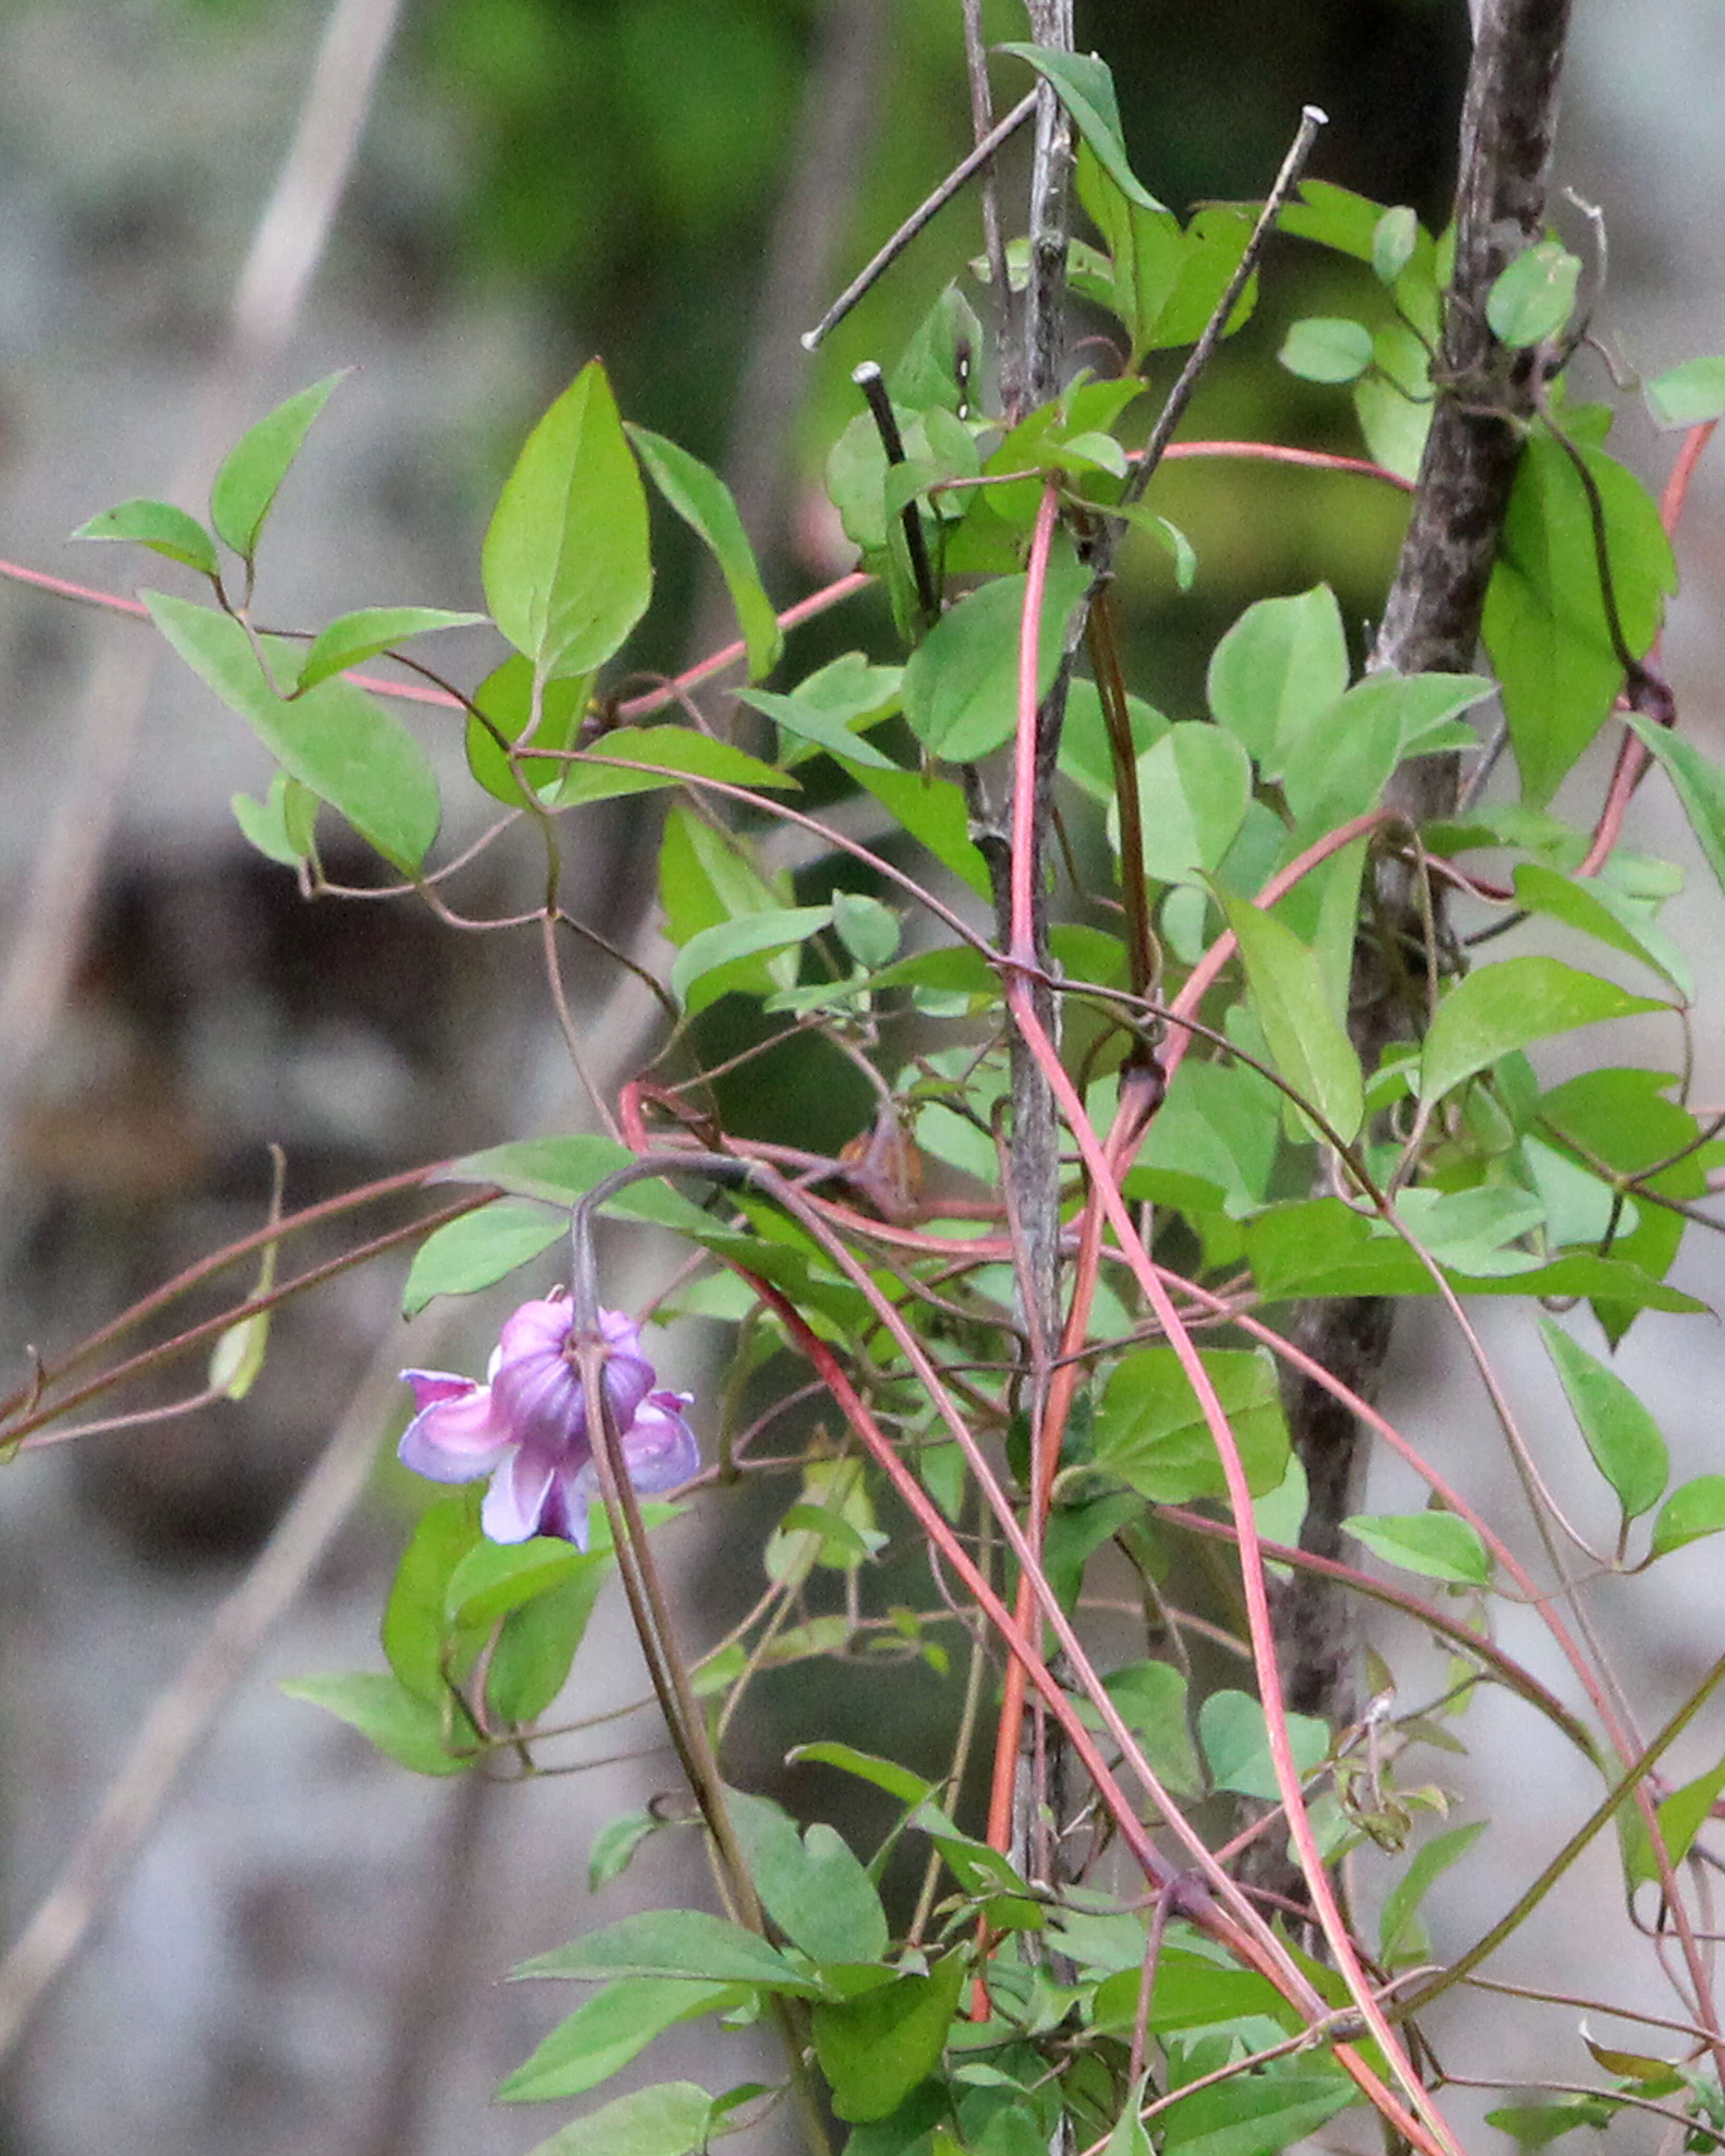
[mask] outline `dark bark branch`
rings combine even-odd
[[[1522,422],[1532,413],[1538,357],[1499,346],[1486,325],[1486,302],[1493,280],[1543,233],[1569,0],[1487,0],[1480,13],[1461,126],[1455,272],[1445,312],[1439,393],[1412,515],[1373,652],[1373,665],[1404,672],[1469,670],[1474,660],[1485,597],[1520,454]],[[1348,1604],[1326,1581],[1305,1574],[1288,1589],[1281,1609],[1289,1703],[1340,1723],[1356,1713]],[[1358,1425],[1317,1388],[1296,1383],[1287,1397],[1291,1435],[1312,1485],[1301,1547],[1329,1556],[1340,1544],[1340,1522],[1355,1506],[1365,1450]],[[1374,1396],[1390,1340],[1390,1306],[1375,1299],[1344,1298],[1305,1305],[1293,1327],[1302,1346],[1369,1400]],[[1363,942],[1355,978],[1352,1033],[1368,1069],[1408,1024],[1398,968]],[[1391,803],[1418,820],[1455,808],[1459,773],[1454,754],[1414,760],[1392,782]],[[1424,936],[1405,875],[1390,875],[1375,894],[1384,937]]]

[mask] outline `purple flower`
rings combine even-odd
[[[559,1537],[586,1548],[588,1506],[598,1487],[579,1370],[569,1350],[572,1305],[561,1296],[521,1305],[504,1324],[483,1385],[459,1376],[416,1369],[401,1373],[413,1390],[418,1410],[400,1441],[399,1457],[409,1469],[435,1481],[459,1482],[491,1476],[481,1513],[482,1531],[493,1542],[512,1544],[537,1535]],[[690,1479],[699,1466],[698,1442],[680,1411],[691,1396],[654,1389],[656,1373],[642,1352],[639,1327],[624,1313],[601,1312],[601,1329],[609,1351],[602,1380],[632,1482],[643,1493],[661,1492]]]

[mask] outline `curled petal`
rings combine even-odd
[[[413,1388],[418,1409],[400,1440],[398,1457],[413,1471],[439,1482],[465,1481],[491,1471],[507,1447],[507,1439],[499,1435],[492,1419],[492,1398],[489,1389],[443,1373],[409,1371],[402,1374]]]
[[[690,1480],[700,1468],[699,1441],[680,1410],[691,1396],[662,1391],[654,1393],[644,1402],[623,1440],[623,1450],[634,1487],[644,1494],[654,1494],[671,1489]]]
[[[542,1525],[556,1476],[555,1466],[543,1455],[511,1447],[494,1475],[481,1507],[481,1530],[490,1540],[501,1543],[517,1543],[545,1532],[559,1532]]]

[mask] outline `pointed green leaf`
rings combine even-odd
[[[1601,875],[1583,879],[1567,875],[1540,862],[1518,863],[1512,880],[1519,905],[1562,921],[1662,973],[1685,1002],[1693,1001],[1693,977],[1681,948],[1652,920],[1652,906],[1631,900]]]
[[[1281,1794],[1269,1746],[1265,1711],[1257,1698],[1235,1690],[1226,1689],[1213,1692],[1204,1702],[1199,1718],[1199,1738],[1212,1779],[1219,1788],[1267,1801],[1276,1801]],[[1330,1752],[1331,1733],[1327,1725],[1316,1717],[1291,1713],[1286,1717],[1290,1746],[1296,1768],[1302,1779],[1317,1771]]]
[[[229,453],[218,470],[211,490],[211,516],[217,535],[242,559],[251,562],[263,526],[281,485],[311,427],[348,369],[342,369],[293,396],[252,427]]]
[[[141,544],[167,558],[181,563],[213,580],[219,578],[219,566],[213,541],[201,522],[176,506],[167,502],[142,498],[129,500],[90,519],[70,536],[75,540],[118,540]]]
[[[565,2127],[529,2152],[529,2156],[696,2156],[707,2148],[715,2110],[715,2101],[699,2086],[685,2082],[656,2085],[617,2098],[598,2111]]]
[[[1240,742],[1221,728],[1201,722],[1183,722],[1171,726],[1138,762],[1137,774],[1143,817],[1143,860],[1146,874],[1159,881],[1189,880],[1217,869],[1244,821],[1251,798],[1252,775],[1250,759]]]
[[[597,1134],[512,1142],[460,1158],[442,1167],[435,1179],[440,1182],[492,1183],[514,1196],[538,1199],[566,1210],[618,1168],[630,1165],[636,1157],[619,1142]],[[687,1232],[711,1225],[709,1217],[661,1181],[644,1181],[625,1188],[608,1203],[607,1210]]]
[[[757,1934],[699,1910],[670,1909],[638,1913],[579,1937],[562,1948],[526,1962],[512,1973],[516,1979],[552,1978],[589,1980],[624,1976],[693,1979],[708,1982],[757,1985],[768,1989],[807,1996],[819,1994],[819,1984],[803,1975]]]
[[[439,1777],[462,1773],[473,1763],[470,1758],[452,1756],[446,1742],[442,1711],[408,1691],[392,1673],[352,1672],[304,1677],[283,1683],[280,1688],[288,1696],[318,1706],[359,1731],[380,1752],[413,1772]]]
[[[489,1287],[540,1255],[567,1233],[567,1220],[539,1205],[505,1200],[448,1223],[429,1237],[415,1253],[403,1292],[403,1316],[411,1319],[439,1295],[469,1295]]]
[[[1480,1820],[1439,1834],[1423,1844],[1386,1898],[1379,1921],[1379,1958],[1387,1967],[1403,1957],[1414,1938],[1420,1904],[1437,1878],[1467,1853],[1488,1823]]]
[[[562,752],[575,747],[593,706],[593,672],[548,680],[539,685],[536,725],[535,721],[535,678],[531,663],[520,653],[511,653],[478,687],[472,698],[480,716],[470,716],[465,735],[466,759],[474,778],[487,792],[511,808],[526,804],[523,781],[543,796],[561,787],[571,767]],[[546,753],[526,757],[512,765],[499,740],[515,746],[529,735],[534,746]]]
[[[953,1952],[936,1963],[929,1975],[905,1975],[887,1985],[839,2004],[817,2003],[811,2016],[816,2055],[831,2089],[834,2112],[849,2124],[886,2118],[937,2067],[944,2049],[966,1975],[968,1957]]]
[[[1281,777],[1280,749],[1294,726],[1332,706],[1348,687],[1348,669],[1346,639],[1338,606],[1330,588],[1322,585],[1303,593],[1261,601],[1247,608],[1216,646],[1207,675],[1209,702],[1217,721],[1243,742],[1269,779]]]
[[[1421,1059],[1420,1099],[1432,1103],[1505,1055],[1539,1039],[1584,1025],[1665,1008],[1658,1000],[1631,995],[1612,983],[1546,957],[1527,956],[1500,962],[1471,973],[1444,998],[1428,1033]]]
[[[294,693],[297,694],[418,635],[440,629],[475,625],[487,619],[485,615],[418,607],[365,608],[343,614],[327,625],[314,640],[301,666]]]
[[[1171,1347],[1135,1349],[1116,1364],[1096,1409],[1091,1435],[1091,1465],[1156,1502],[1186,1503],[1197,1497],[1225,1495],[1227,1486],[1214,1440],[1189,1380]],[[1205,1350],[1203,1362],[1238,1446],[1251,1492],[1259,1496],[1278,1486],[1286,1469],[1289,1441],[1273,1365],[1261,1350]]]
[[[1277,356],[1282,366],[1296,376],[1317,383],[1338,384],[1353,382],[1373,365],[1373,335],[1363,324],[1348,318],[1310,317],[1291,325]]]
[[[905,716],[928,752],[951,762],[972,762],[1013,738],[1018,707],[1019,633],[1026,593],[1025,576],[1001,577],[963,598],[937,622],[904,668],[902,685]],[[1068,545],[1061,544],[1051,553],[1040,632],[1038,695],[1046,694],[1058,667],[1067,618],[1089,585],[1089,572]]]
[[[1697,357],[1666,371],[1644,385],[1645,399],[1656,424],[1663,429],[1687,428],[1725,418],[1725,357]]]
[[[844,767],[861,788],[881,802],[899,825],[957,879],[981,896],[988,896],[989,886],[986,864],[972,836],[968,808],[962,788],[952,780],[904,769],[877,770],[847,756],[841,760]]]
[[[507,640],[531,660],[540,679],[579,674],[599,666],[617,651],[648,606],[653,584],[645,494],[603,367],[593,360],[534,429],[503,490],[483,544],[482,577],[490,613]]]
[[[1515,347],[1527,347],[1553,337],[1568,321],[1574,309],[1582,265],[1579,259],[1555,240],[1539,240],[1510,263],[1494,281],[1486,302],[1486,317],[1492,331],[1502,343]]]
[[[289,704],[275,693],[241,624],[224,613],[160,593],[141,594],[165,639],[210,688],[249,724],[289,775],[345,816],[360,834],[407,875],[417,874],[438,829],[440,813],[436,782],[428,759],[405,728],[361,690],[345,680],[328,680]]]
[[[1622,685],[1623,670],[1606,626],[1589,499],[1566,452],[1550,437],[1536,434],[1523,448],[1484,612],[1482,632],[1499,683],[1527,804],[1543,807],[1604,721]],[[1647,652],[1659,629],[1665,595],[1676,588],[1676,564],[1653,501],[1636,477],[1603,452],[1584,444],[1580,452],[1599,490],[1605,520],[1614,593],[1627,648],[1638,657]]]
[[[899,1764],[838,1742],[823,1741],[797,1747],[788,1756],[788,1764],[813,1763],[825,1764],[870,1783],[909,1804],[919,1804],[930,1794],[935,1784]]]
[[[1687,1543],[1725,1530],[1725,1476],[1712,1474],[1695,1477],[1676,1488],[1661,1507],[1654,1525],[1651,1554],[1657,1558]]]
[[[1312,1106],[1343,1144],[1352,1142],[1364,1119],[1364,1095],[1358,1057],[1343,1026],[1328,1005],[1317,957],[1282,922],[1245,901],[1224,893],[1222,904],[1238,941],[1255,1011],[1278,1071],[1296,1095]]]
[[[722,740],[678,726],[660,726],[640,728],[619,728],[602,736],[590,748],[565,764],[566,775],[552,804],[560,808],[706,778],[755,790],[798,790],[798,780]],[[654,767],[647,769],[625,768],[625,764]]]
[[[748,678],[752,681],[762,678],[778,661],[783,643],[773,607],[762,586],[755,556],[730,489],[716,474],[673,441],[631,423],[624,429],[650,477],[672,509],[705,542],[716,560],[735,607],[747,649]]]
[[[593,1994],[547,2035],[525,2062],[501,2082],[496,2100],[505,2102],[550,2102],[580,2095],[612,2076],[669,2027],[738,2001],[742,1995],[735,1986],[649,1978],[619,1979]]]
[[[1651,1511],[1663,1497],[1669,1476],[1669,1455],[1664,1439],[1651,1414],[1620,1377],[1592,1357],[1548,1317],[1539,1319],[1540,1333],[1595,1465],[1619,1497],[1626,1520]]]
[[[998,49],[1027,60],[1051,85],[1084,139],[1117,187],[1138,208],[1153,212],[1164,208],[1136,179],[1127,155],[1111,70],[1096,54],[1085,55],[1031,44],[1004,44]]]
[[[244,836],[259,852],[285,866],[297,868],[309,859],[313,847],[318,801],[315,793],[281,770],[273,773],[267,793],[262,803],[242,793],[231,797],[230,807]]]
[[[1632,712],[1627,715],[1630,723],[1665,769],[1716,880],[1725,889],[1725,773],[1690,741]]]
[[[406,1690],[439,1709],[448,1698],[449,1676],[444,1666],[444,1650],[450,1635],[444,1609],[448,1580],[462,1558],[478,1543],[480,1534],[474,1493],[464,1491],[438,1498],[422,1515],[398,1566],[382,1622],[382,1642],[392,1671]]]
[[[833,907],[828,906],[780,908],[721,922],[698,932],[680,949],[672,966],[670,991],[692,1015],[726,993],[729,983],[720,978],[721,970],[737,960],[798,945],[833,922]]]
[[[485,1696],[497,1723],[521,1726],[537,1721],[562,1691],[610,1569],[609,1553],[595,1552],[593,1560],[507,1614],[485,1672]]]
[[[611,1561],[607,1553],[583,1550],[562,1538],[542,1536],[516,1544],[502,1544],[482,1539],[472,1547],[456,1564],[444,1589],[444,1617],[452,1629],[482,1628],[575,1577],[600,1571]]]
[[[1182,2099],[1163,2116],[1163,2148],[1183,2156],[1266,2156],[1304,2140],[1335,2114],[1358,2100],[1353,2084],[1341,2075],[1271,2071],[1223,2082]]]
[[[887,1952],[890,1933],[878,1891],[860,1861],[830,1826],[817,1822],[802,1834],[780,1807],[764,1799],[732,1792],[726,1803],[752,1876],[768,1915],[786,1937],[819,1964],[878,1962]]]
[[[804,742],[875,769],[894,770],[900,768],[856,730],[896,709],[902,669],[869,665],[860,652],[845,654],[806,678],[788,695],[757,690],[742,692],[739,700],[774,720],[780,728]],[[800,755],[792,754],[786,762],[800,762]]]
[[[1476,1528],[1455,1515],[1440,1512],[1426,1512],[1406,1516],[1352,1516],[1342,1522],[1346,1531],[1388,1563],[1417,1573],[1449,1582],[1473,1586],[1490,1585],[1492,1562]]]

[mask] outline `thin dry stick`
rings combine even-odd
[[[298,1596],[368,1486],[377,1442],[396,1387],[399,1344],[392,1337],[382,1348],[326,1448],[241,1584],[221,1605],[203,1640],[169,1689],[158,1698],[102,1803],[54,1886],[0,1965],[0,2060],[10,2055],[54,1984],[83,1944],[146,1840],[187,1764],[245,1677],[275,1625]],[[430,1346],[442,1319],[428,1319],[415,1344]]]
[[[353,162],[402,0],[334,0],[290,146],[262,216],[235,291],[226,344],[203,384],[192,446],[169,492],[177,495],[202,479],[216,449],[231,433],[253,386],[283,349],[300,313]],[[153,671],[153,654],[110,636],[100,647],[69,753],[63,759],[64,785],[33,868],[0,985],[0,1189],[8,1183],[13,1119],[65,999],[116,821]]]

